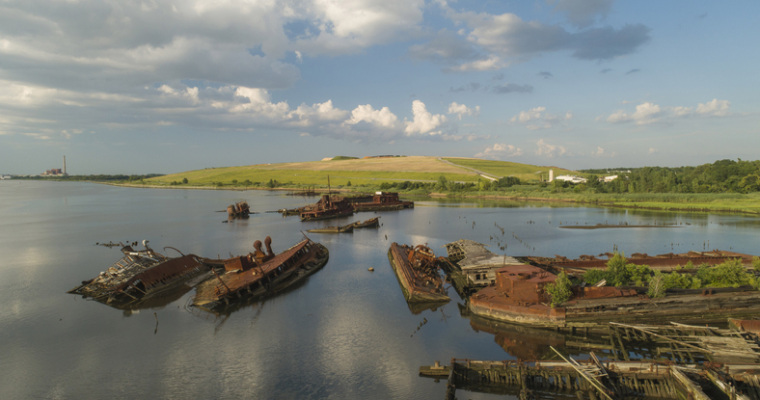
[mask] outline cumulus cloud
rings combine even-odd
[[[705,103],[699,103],[696,107],[680,106],[665,107],[649,102],[647,102],[637,105],[633,113],[629,113],[623,110],[618,110],[606,117],[606,121],[610,123],[627,123],[632,122],[638,125],[643,125],[661,121],[671,121],[676,118],[693,117],[724,117],[729,115],[730,101],[714,99]]]
[[[443,115],[430,113],[423,102],[419,100],[414,100],[412,104],[413,120],[405,122],[406,126],[404,130],[407,136],[418,134],[437,135],[441,134],[442,132],[436,130],[446,121],[446,117]]]
[[[552,127],[559,122],[572,119],[572,114],[568,112],[563,116],[551,114],[546,112],[546,107],[540,106],[526,111],[522,111],[510,119],[511,122],[525,125],[529,130],[547,129]]]
[[[396,129],[398,122],[398,118],[386,106],[379,110],[375,110],[371,105],[367,104],[368,105],[358,105],[351,113],[351,118],[344,123],[348,125],[356,125],[362,123],[389,129]]]
[[[523,150],[513,145],[509,145],[504,143],[496,143],[491,146],[485,149],[482,152],[475,154],[475,157],[481,158],[496,159],[502,159],[510,157],[517,157],[523,155]]]
[[[557,145],[553,145],[548,143],[543,139],[539,139],[536,143],[537,148],[535,152],[535,155],[544,157],[548,158],[552,158],[564,155],[568,152],[564,146]]]
[[[697,114],[711,116],[725,116],[729,114],[728,110],[730,106],[730,101],[714,99],[709,102],[697,104],[696,112]]]
[[[527,21],[512,13],[492,14],[482,12],[458,11],[444,1],[438,2],[449,19],[461,27],[456,33],[461,39],[454,42],[450,31],[440,32],[430,40],[431,50],[423,51],[428,44],[416,45],[413,50],[416,57],[444,63],[448,69],[456,71],[489,70],[504,68],[515,62],[521,62],[540,54],[563,51],[570,51],[573,57],[585,60],[607,60],[633,53],[650,40],[650,29],[642,24],[629,24],[622,27],[587,28],[598,16],[604,16],[609,10],[609,0],[574,1],[556,1],[556,9],[566,15],[575,25],[585,28],[581,31],[571,32],[557,25],[549,25],[534,21]],[[457,51],[451,51],[456,46]]]
[[[478,115],[480,111],[480,106],[475,106],[473,109],[463,104],[459,104],[455,102],[453,102],[449,105],[448,114],[455,115],[461,120],[463,116],[469,116]]]

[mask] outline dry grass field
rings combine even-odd
[[[526,182],[546,179],[550,168],[554,168],[556,173],[567,173],[567,170],[550,167],[543,167],[517,163],[466,158],[444,158],[429,156],[396,156],[392,157],[375,157],[352,159],[343,158],[303,162],[264,164],[231,167],[211,168],[162,176],[146,180],[147,184],[159,186],[185,184],[191,186],[233,186],[262,187],[273,181],[280,187],[307,186],[326,187],[329,179],[332,186],[347,186],[376,185],[383,182],[413,181],[422,182],[436,182],[442,176],[453,182],[474,182],[485,179],[492,180],[507,176],[514,176]]]

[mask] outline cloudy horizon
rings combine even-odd
[[[474,157],[575,169],[617,167],[699,165],[721,159],[758,159],[752,150],[758,143],[757,53],[748,45],[760,30],[752,19],[760,3],[745,1],[727,3],[674,1],[641,3],[609,0],[541,0],[525,2],[489,2],[401,0],[177,1],[150,0],[129,2],[80,0],[44,2],[5,1],[0,7],[0,173],[37,174],[60,165],[66,154],[69,174],[168,173],[212,167],[315,160],[337,155],[360,156],[384,154]]]

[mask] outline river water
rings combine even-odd
[[[655,254],[718,249],[757,254],[760,219],[745,216],[649,212],[556,205],[466,200],[417,201],[415,209],[380,213],[362,213],[340,220],[307,222],[268,211],[314,203],[318,199],[265,191],[168,190],[125,188],[97,184],[13,180],[0,182],[0,340],[0,399],[72,398],[379,399],[443,399],[446,384],[418,376],[418,367],[457,358],[503,360],[524,357],[523,351],[543,352],[557,337],[541,332],[495,331],[460,314],[457,294],[449,287],[453,301],[440,308],[410,311],[386,256],[390,243],[427,244],[439,255],[445,255],[443,244],[464,238],[489,244],[491,251],[513,255],[576,256],[614,251]],[[105,248],[95,243],[146,240],[159,252],[165,245],[206,257],[226,257],[251,252],[253,242],[271,235],[276,253],[299,241],[306,229],[367,219],[380,214],[380,228],[358,230],[352,234],[308,234],[331,251],[326,267],[289,293],[217,317],[189,306],[192,291],[165,305],[131,312],[119,310],[65,292],[94,276],[122,256],[117,248]],[[224,223],[226,206],[245,199],[256,213],[247,220]],[[671,228],[563,229],[559,226],[596,224],[677,225]],[[459,398],[494,398],[494,395],[458,391]]]

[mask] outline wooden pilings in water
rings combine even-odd
[[[663,399],[679,399],[683,398],[708,399],[700,389],[701,384],[710,383],[704,379],[704,371],[696,368],[685,368],[662,364],[643,362],[606,362],[601,374],[596,375],[600,382],[606,382],[607,387],[615,389],[607,393],[578,371],[592,371],[594,364],[583,363],[574,368],[568,362],[554,361],[537,361],[531,362],[509,361],[484,361],[452,359],[448,369],[427,367],[420,368],[420,375],[441,378],[448,376],[445,399],[450,400],[455,398],[456,389],[479,391],[508,391],[514,394],[518,392],[520,398],[533,398],[532,391],[574,393],[580,399],[589,399],[598,400],[633,396]],[[760,382],[755,375],[750,375],[739,387],[745,393],[760,393]],[[736,399],[746,398],[739,394]]]

